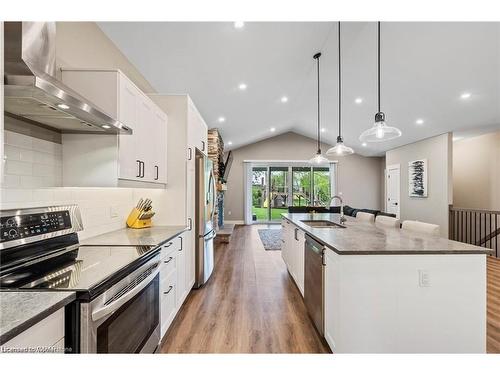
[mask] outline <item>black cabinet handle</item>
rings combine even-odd
[[[294,235],[295,240],[297,241],[299,240],[298,237],[298,228],[295,228]]]
[[[202,145],[202,151],[205,151],[205,141],[201,141]]]
[[[192,149],[190,148],[188,148],[188,160],[192,160]]]
[[[164,246],[166,247],[170,247],[173,243],[172,241],[168,243]]]
[[[174,286],[170,285],[168,290],[163,293],[165,294],[169,294],[172,289],[174,288],[172,287]]]
[[[190,218],[188,218],[188,226],[190,232],[192,229],[192,219]]]
[[[173,259],[173,258],[174,257],[170,257],[165,261],[163,262],[167,264]]]
[[[138,164],[138,174],[135,176],[139,178],[141,177],[141,162],[140,160],[136,160],[136,161]]]
[[[142,173],[141,178],[144,178],[145,174],[145,163],[142,161],[141,160],[142,166]]]
[[[156,165],[155,164],[156,174],[155,180],[158,180],[159,178],[159,167]]]
[[[183,237],[179,237],[180,241],[180,249],[177,251],[182,251],[183,249]]]

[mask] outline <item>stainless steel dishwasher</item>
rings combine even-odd
[[[304,289],[304,300],[308,313],[321,336],[324,336],[324,270],[325,266],[324,257],[324,245],[317,241],[307,234],[305,236],[305,260]]]

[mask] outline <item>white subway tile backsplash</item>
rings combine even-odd
[[[167,191],[162,189],[107,188],[75,188],[58,187],[54,188],[20,189],[2,188],[0,205],[0,209],[9,209],[33,207],[52,205],[77,204],[80,208],[85,229],[79,233],[80,240],[107,232],[124,228],[126,219],[130,211],[136,204],[139,197],[152,199],[154,208],[157,213],[155,224],[162,225],[160,217],[165,214],[165,202]],[[116,212],[118,216],[112,217],[111,212]]]
[[[6,130],[5,132],[4,130],[4,140],[5,144],[24,148],[31,149],[33,145],[33,141],[35,138],[25,135]]]
[[[5,159],[5,174],[11,176],[4,179],[3,186],[8,188],[12,187],[30,188],[51,187],[62,186],[62,148],[61,144],[48,141],[9,131],[5,131],[5,145],[4,149]]]
[[[22,176],[31,176],[33,173],[33,165],[30,163],[12,160],[7,160],[5,163],[5,173],[8,174]]]

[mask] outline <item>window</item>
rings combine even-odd
[[[335,163],[326,166],[314,167],[300,163],[290,165],[274,163],[260,163],[256,165],[248,165],[247,172],[248,187],[246,205],[246,223],[280,221],[282,213],[287,212],[289,206],[321,206],[327,204],[330,197],[335,190]]]

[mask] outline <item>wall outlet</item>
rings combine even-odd
[[[109,210],[110,218],[114,218],[118,217],[118,213],[117,208],[112,206],[111,208],[110,206],[110,212]]]
[[[228,213],[228,216],[231,216],[232,212],[230,211],[228,211],[227,215]]]
[[[430,279],[430,275],[428,270],[418,270],[419,280],[419,287],[429,287],[431,286]]]

